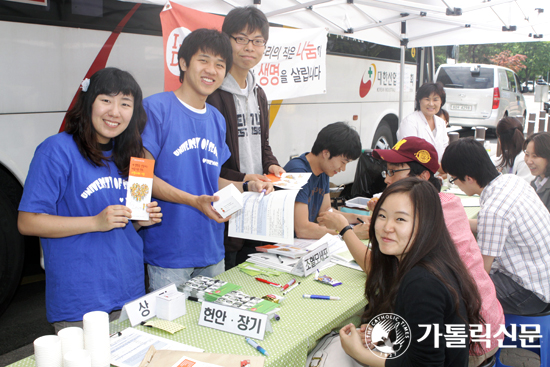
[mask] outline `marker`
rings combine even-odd
[[[290,291],[298,286],[301,282],[297,282],[285,291],[284,290],[283,295],[285,295],[290,292]]]
[[[278,259],[280,262],[280,263],[284,263],[281,257],[281,255],[276,255]]]
[[[263,189],[260,194],[257,200],[257,204],[258,203],[261,201],[265,194],[266,190],[267,189]]]
[[[308,295],[304,294],[303,297],[304,298],[316,299],[331,300],[340,300],[340,297],[331,296],[319,295]]]
[[[281,287],[281,285],[261,278],[256,278],[258,277],[254,278],[258,281],[271,285],[278,287]]]
[[[296,281],[296,279],[291,279],[289,282],[282,287],[284,291],[285,290],[290,286],[293,285]]]
[[[358,217],[356,218],[360,223],[365,224],[365,222],[361,219]]]
[[[268,356],[268,352],[258,344],[256,342],[249,338],[245,338],[245,341],[254,348],[258,350],[261,353],[266,356]]]

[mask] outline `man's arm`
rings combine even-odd
[[[495,258],[495,257],[492,256],[482,255],[484,264],[484,268],[487,273],[489,274],[491,269],[492,264]]]
[[[316,223],[309,221],[309,212],[308,205],[300,202],[295,202],[294,220],[294,224],[296,236],[299,238],[314,239],[319,239],[328,233],[332,234],[336,234],[335,230],[330,230]],[[323,203],[321,206],[320,213],[325,212],[330,208],[330,197],[327,193],[323,199]],[[325,204],[328,196],[328,206]]]

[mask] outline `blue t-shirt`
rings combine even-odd
[[[296,198],[296,202],[304,203],[308,205],[309,215],[309,221],[315,223],[324,199],[325,194],[329,193],[329,176],[324,173],[322,173],[316,177],[313,173],[306,184],[301,188]],[[309,153],[305,153],[300,156],[289,161],[284,168],[286,172],[312,172],[311,167],[305,155]]]
[[[176,188],[194,195],[213,195],[218,189],[218,181],[222,165],[229,158],[230,153],[225,141],[226,137],[226,124],[224,118],[215,108],[208,104],[206,113],[198,114],[185,107],[173,92],[163,92],[144,99],[144,106],[149,120],[142,135],[144,146],[155,158],[155,175]],[[207,266],[220,262],[224,257],[223,233],[225,224],[215,222],[198,210],[190,206],[158,200],[164,214],[160,224],[144,228],[140,233],[143,237],[145,250],[144,255],[146,263],[165,268],[190,268]]]
[[[122,308],[125,303],[140,297],[145,294],[143,263],[143,242],[130,222],[125,228],[118,228],[105,232],[93,232],[61,238],[41,238],[46,272],[46,306],[47,318],[49,322],[82,320],[84,313],[98,310],[109,312]],[[70,217],[95,216],[110,205],[125,205],[127,181],[120,176],[114,163],[108,161],[106,167],[95,167],[81,155],[71,135],[63,132],[45,140],[37,149],[31,163],[19,209],[20,211]],[[105,152],[107,157],[112,152]]]

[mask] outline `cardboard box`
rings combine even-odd
[[[157,296],[156,303],[156,315],[158,318],[171,321],[186,314],[186,299],[184,294],[175,290],[174,292],[170,292]]]

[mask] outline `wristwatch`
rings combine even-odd
[[[245,181],[245,183],[244,181],[242,185],[243,189],[243,192],[248,192],[249,190],[248,186],[249,182],[250,181]]]
[[[348,225],[344,227],[338,234],[338,235],[343,241],[343,237],[345,233],[345,232],[353,228],[351,225]]]

